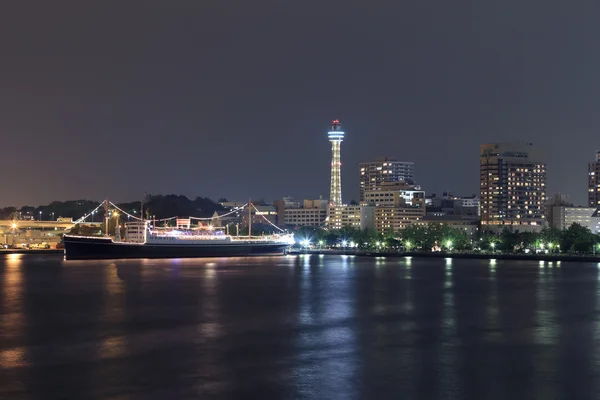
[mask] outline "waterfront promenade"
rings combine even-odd
[[[404,257],[427,258],[480,259],[545,261],[552,262],[560,261],[581,262],[596,262],[600,263],[600,255],[586,254],[515,254],[493,253],[474,253],[452,252],[403,252],[381,251],[353,250],[335,250],[325,249],[323,250],[292,250],[287,253],[291,255],[311,254],[334,255],[349,255],[365,257],[384,257],[397,258]],[[0,257],[12,254],[63,255],[63,249],[0,249]]]
[[[449,252],[424,252],[373,251],[367,250],[348,250],[326,249],[318,250],[292,250],[287,254],[305,254],[350,255],[369,257],[407,257],[430,258],[478,259],[517,260],[546,261],[561,261],[584,262],[600,262],[600,254],[596,255],[592,254],[569,254],[557,253],[547,254],[499,253]]]

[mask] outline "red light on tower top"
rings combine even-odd
[[[332,126],[331,130],[334,131],[340,131],[341,129],[341,124],[339,120],[337,119],[336,119],[332,121]]]

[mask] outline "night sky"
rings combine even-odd
[[[272,200],[288,195],[298,199],[329,195],[330,148],[326,133],[333,118],[340,119],[347,134],[342,146],[342,182],[344,200],[358,199],[358,163],[384,156],[415,162],[417,182],[429,193],[450,190],[458,194],[478,193],[479,144],[491,141],[524,140],[543,145],[548,157],[549,194],[559,191],[570,195],[574,203],[585,203],[587,164],[600,146],[600,2],[588,0],[472,0],[366,1],[362,0],[240,1],[162,0],[89,2],[7,1],[0,12],[0,140],[2,155],[0,206],[48,203],[53,200],[110,198],[115,201],[139,200],[147,193],[173,193],[244,201],[250,198]]]

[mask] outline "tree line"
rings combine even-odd
[[[174,216],[211,217],[215,211],[222,213],[226,211],[220,204],[206,197],[197,197],[191,200],[185,196],[172,194],[164,195],[147,195],[144,201],[144,213],[146,218],[166,218]],[[99,206],[102,202],[87,200],[74,200],[70,201],[55,201],[49,204],[36,207],[30,206],[0,208],[0,219],[5,220],[34,219],[55,220],[60,217],[78,219],[87,214]],[[131,214],[139,217],[142,207],[142,201],[118,203],[118,207]],[[96,221],[101,221],[104,216],[105,211],[102,206],[95,214]]]
[[[328,230],[320,228],[299,228],[294,231],[299,246],[322,247],[342,247],[366,250],[415,251],[453,251],[476,252],[529,253],[541,252],[548,253],[591,253],[600,252],[600,235],[594,234],[586,227],[575,223],[565,230],[545,229],[538,233],[513,231],[506,229],[499,233],[484,232],[475,237],[469,237],[465,231],[444,225],[416,225],[400,231],[383,234],[371,229],[363,230],[347,227],[337,230]]]

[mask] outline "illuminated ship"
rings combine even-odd
[[[118,228],[115,238],[63,235],[64,255],[67,260],[80,259],[111,259],[134,258],[177,258],[270,255],[285,254],[287,250],[294,242],[293,234],[276,234],[261,236],[234,236],[208,225],[191,228],[189,224],[183,227],[179,223],[177,228],[159,228],[152,225],[151,221],[125,223],[125,238],[121,240]]]

